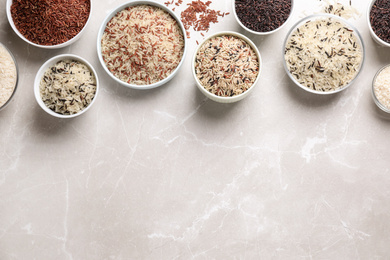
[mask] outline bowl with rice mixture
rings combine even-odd
[[[16,61],[13,55],[9,49],[4,45],[0,42],[0,110],[4,109],[11,101],[16,91],[18,83],[18,76],[19,78],[18,67]]]
[[[253,90],[259,79],[262,66],[262,62],[260,52],[252,41],[243,35],[235,32],[227,31],[214,34],[208,37],[199,45],[194,54],[192,61],[192,72],[198,88],[201,92],[209,98],[217,102],[224,103],[231,103],[239,101],[248,96]]]
[[[283,47],[283,61],[286,72],[292,81],[298,86],[308,92],[324,95],[337,93],[346,89],[351,86],[359,75],[363,67],[365,52],[363,41],[357,29],[347,23],[344,19],[334,15],[328,14],[322,14],[320,15],[312,15],[305,18],[296,23],[291,29],[287,35]]]
[[[104,20],[100,28],[97,39],[97,51],[100,63],[111,78],[121,85],[135,89],[149,89],[161,86],[169,81],[176,75],[183,63],[186,52],[186,39],[184,35],[185,30],[182,23],[175,13],[162,4],[152,1],[130,1],[119,6],[113,10]]]
[[[89,110],[95,102],[98,94],[99,86],[99,82],[96,71],[90,63],[80,56],[69,54],[63,54],[54,57],[48,60],[41,66],[36,75],[34,83],[34,92],[35,98],[40,107],[46,112],[51,115],[58,118],[73,118],[79,116]]]

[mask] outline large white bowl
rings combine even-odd
[[[16,70],[16,80],[14,89],[11,95],[7,101],[1,106],[0,107],[0,111],[6,107],[11,101],[14,96],[18,86],[19,78],[19,72],[18,65],[14,56],[10,50],[3,44],[0,41],[0,46],[1,46],[6,50],[7,50],[14,62]]]
[[[85,31],[88,24],[91,18],[92,14],[92,0],[90,0],[90,11],[89,16],[86,23],[80,32],[75,36],[71,39],[63,43],[55,45],[42,45],[32,42],[23,36],[16,27],[12,18],[11,11],[11,7],[13,0],[7,0],[6,5],[6,12],[9,23],[15,33],[23,40],[27,43],[33,46],[46,49],[56,49],[65,47],[70,45],[77,41],[82,35]]]
[[[129,1],[120,5],[109,13],[104,20],[101,25],[98,33],[97,40],[97,52],[99,60],[102,66],[109,76],[113,79],[118,83],[126,87],[134,89],[139,89],[143,90],[155,88],[165,84],[171,80],[178,72],[184,61],[186,55],[187,49],[187,43],[185,29],[181,21],[175,13],[165,6],[157,2],[149,0],[145,0],[141,1]],[[123,81],[118,78],[109,71],[103,59],[102,54],[101,45],[101,41],[103,34],[108,22],[119,12],[128,7],[139,5],[149,5],[153,6],[158,7],[167,12],[176,20],[180,27],[183,33],[184,43],[184,48],[182,57],[180,62],[174,71],[167,77],[155,83],[146,85],[141,85],[131,84]]]
[[[192,73],[195,80],[198,88],[203,94],[212,100],[221,103],[231,103],[239,101],[243,99],[249,95],[253,90],[257,84],[259,80],[263,64],[259,50],[256,46],[250,39],[243,35],[239,33],[231,31],[225,31],[216,33],[206,38],[197,48],[193,56],[192,61]],[[235,36],[243,40],[250,45],[255,52],[257,56],[259,63],[259,71],[256,79],[251,87],[247,90],[241,94],[230,97],[222,97],[214,94],[206,90],[201,83],[196,75],[195,68],[196,60],[196,56],[198,52],[202,45],[210,39],[218,36],[222,36],[225,35],[230,35]]]
[[[286,73],[295,84],[304,90],[314,94],[325,95],[333,94],[337,93],[346,89],[354,83],[360,74],[362,70],[365,59],[365,49],[363,41],[361,36],[357,29],[353,26],[349,24],[346,20],[338,16],[330,14],[317,14],[315,15],[311,15],[304,18],[298,21],[290,30],[287,34],[283,44],[282,54],[283,56],[283,63]],[[287,42],[291,35],[296,29],[310,20],[314,20],[322,18],[328,18],[330,17],[339,21],[353,29],[354,33],[359,41],[359,43],[362,49],[362,59],[358,73],[355,76],[349,83],[344,86],[333,91],[321,91],[313,90],[299,83],[291,74],[287,66],[285,58],[285,50]]]
[[[370,19],[370,14],[373,6],[376,1],[377,0],[371,0],[367,9],[366,20],[367,20],[368,26],[370,33],[371,37],[380,45],[386,47],[390,47],[390,43],[387,42],[378,37],[374,31],[371,24]]]
[[[51,115],[58,118],[73,118],[79,116],[89,110],[95,102],[98,95],[99,89],[99,82],[97,74],[94,68],[88,61],[81,57],[76,55],[68,54],[62,54],[51,58],[44,63],[40,68],[37,73],[34,82],[34,92],[35,98],[40,107],[46,112]],[[43,76],[45,72],[49,67],[54,66],[58,62],[62,60],[68,60],[66,59],[74,60],[78,61],[86,65],[94,75],[96,80],[96,92],[94,97],[91,103],[86,108],[79,112],[75,114],[69,115],[65,115],[57,113],[48,108],[44,103],[41,97],[40,90],[40,83]]]
[[[240,26],[250,33],[262,36],[268,35],[276,32],[283,28],[287,23],[290,19],[292,15],[294,7],[294,0],[291,0],[291,9],[289,15],[289,16],[285,22],[280,26],[272,31],[264,32],[255,31],[250,29],[243,24],[239,18],[236,11],[235,4],[236,0],[233,0],[232,3],[233,13],[236,20]]]

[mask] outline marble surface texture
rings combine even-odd
[[[0,41],[13,51],[20,68],[20,85],[12,103],[0,113],[0,259],[74,260],[91,259],[390,259],[390,161],[386,151],[390,146],[390,116],[378,110],[371,97],[371,82],[377,70],[390,62],[390,49],[381,47],[371,39],[366,19],[368,0],[351,0],[360,14],[348,19],[361,33],[366,47],[366,62],[358,81],[345,91],[332,96],[319,96],[308,93],[295,86],[285,73],[282,62],[282,44],[287,32],[295,22],[307,15],[320,12],[324,1],[295,0],[294,16],[283,29],[272,35],[258,36],[242,30],[232,15],[232,1],[213,0],[211,8],[231,13],[221,19],[205,35],[224,30],[238,31],[252,39],[261,51],[264,66],[259,83],[249,97],[235,104],[220,104],[207,99],[196,87],[191,72],[190,60],[197,45],[204,37],[198,32],[191,32],[186,60],[177,77],[162,87],[146,91],[128,89],[115,83],[101,67],[96,52],[96,36],[101,23],[110,10],[126,1],[120,0],[93,0],[93,16],[85,34],[73,45],[57,50],[45,50],[30,46],[17,37],[8,23],[5,10],[6,0],[0,0]],[[38,68],[49,58],[63,52],[81,55],[95,66],[101,83],[101,91],[93,108],[80,117],[70,120],[52,118],[38,106],[33,94],[33,81]],[[183,5],[175,9],[179,15],[189,1],[184,0]]]

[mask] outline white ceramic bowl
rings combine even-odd
[[[354,83],[360,74],[362,70],[365,59],[365,49],[363,41],[361,36],[357,29],[353,26],[349,24],[346,20],[338,16],[330,14],[319,14],[317,15],[311,15],[304,18],[297,22],[290,30],[287,34],[284,42],[282,51],[284,68],[287,74],[294,83],[302,89],[311,93],[322,95],[326,95],[333,94],[337,93],[346,89]],[[296,31],[296,29],[310,20],[322,19],[320,18],[332,18],[339,21],[347,26],[353,30],[355,35],[358,40],[362,50],[362,59],[358,73],[355,76],[350,82],[342,87],[337,89],[333,91],[321,91],[313,90],[308,87],[301,84],[292,76],[287,66],[285,58],[285,53],[286,45],[289,39],[291,34]]]
[[[200,43],[195,52],[192,59],[192,73],[195,80],[198,88],[203,94],[212,100],[221,103],[231,103],[239,101],[243,99],[249,95],[253,90],[257,84],[259,80],[263,64],[260,53],[258,49],[254,43],[248,38],[240,33],[229,31],[224,31],[222,32],[216,33],[208,37],[201,43]],[[241,94],[230,97],[224,97],[216,95],[210,92],[204,88],[196,75],[195,67],[196,63],[196,57],[198,52],[202,45],[210,39],[219,36],[223,36],[226,35],[230,35],[235,36],[243,40],[250,45],[255,52],[258,58],[259,64],[259,71],[256,79],[251,87],[247,90]]]
[[[99,89],[99,80],[96,72],[92,65],[88,61],[81,57],[76,55],[68,54],[62,54],[57,56],[53,57],[48,60],[41,66],[36,75],[34,82],[34,92],[35,98],[40,107],[46,112],[51,115],[58,118],[73,118],[79,116],[89,110],[95,102],[98,95]],[[74,60],[78,61],[86,65],[94,75],[96,80],[96,92],[94,97],[90,104],[85,108],[81,111],[75,114],[69,115],[65,115],[57,113],[48,108],[44,103],[41,97],[40,90],[40,83],[43,76],[45,72],[49,67],[54,66],[58,62],[62,60],[68,60],[66,59]]]
[[[120,5],[109,13],[104,20],[101,25],[98,33],[97,40],[97,52],[99,60],[102,66],[109,76],[113,79],[118,83],[126,87],[134,89],[139,89],[143,90],[155,88],[163,85],[171,80],[178,72],[184,61],[186,55],[187,49],[187,43],[185,29],[180,19],[175,13],[165,6],[157,2],[149,0],[138,1],[136,0],[134,1],[129,1]],[[101,41],[103,34],[108,22],[119,12],[128,7],[138,5],[149,5],[153,6],[158,7],[167,12],[176,20],[181,29],[183,33],[184,43],[184,48],[182,58],[180,62],[174,71],[167,77],[155,83],[146,85],[141,85],[131,84],[123,81],[118,78],[109,71],[104,61],[102,56]]]
[[[390,109],[381,103],[381,102],[378,98],[375,89],[375,83],[379,74],[385,69],[389,67],[390,65],[390,64],[381,68],[376,74],[373,79],[372,86],[372,97],[375,103],[378,107],[379,108],[383,111],[387,113],[390,113]]]
[[[373,6],[376,1],[377,0],[371,0],[367,9],[366,20],[367,20],[368,26],[370,33],[371,37],[380,45],[386,47],[390,47],[390,43],[387,42],[378,37],[374,31],[371,24],[370,18],[370,14]]]
[[[294,0],[291,0],[291,9],[289,15],[289,16],[285,22],[277,28],[271,31],[265,32],[261,32],[252,30],[247,27],[242,23],[237,14],[235,4],[236,0],[234,0],[232,1],[233,9],[233,13],[235,18],[239,25],[247,31],[253,34],[260,35],[268,35],[276,32],[283,28],[287,23],[290,19],[292,15],[294,7]]]
[[[15,65],[16,71],[16,79],[15,86],[11,95],[7,101],[1,106],[0,107],[0,111],[6,107],[11,101],[14,96],[18,86],[19,78],[19,74],[18,65],[14,56],[10,50],[4,45],[1,43],[0,42],[0,47],[2,47],[9,53],[13,60]]]
[[[56,49],[65,47],[70,45],[77,41],[82,35],[85,31],[88,24],[91,18],[92,12],[92,0],[90,0],[90,11],[89,16],[86,23],[80,32],[75,36],[71,39],[63,43],[55,45],[42,45],[32,42],[23,36],[16,27],[12,18],[11,11],[11,7],[13,0],[7,0],[6,5],[6,12],[9,23],[15,33],[24,41],[33,46],[46,49]]]

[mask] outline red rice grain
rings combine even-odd
[[[187,32],[192,27],[196,31],[208,31],[211,23],[218,23],[218,17],[224,17],[225,15],[229,15],[229,12],[225,13],[226,12],[217,11],[210,8],[211,1],[204,2],[200,0],[196,0],[191,2],[187,4],[188,7],[183,11],[181,13],[181,20]],[[183,0],[172,1],[168,1],[163,3],[167,6],[174,4],[176,6],[180,6],[183,2]],[[189,38],[189,32],[186,37]],[[203,36],[205,34],[200,34]]]

